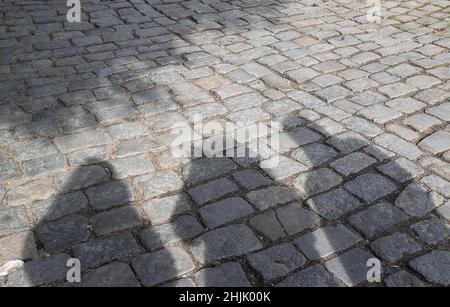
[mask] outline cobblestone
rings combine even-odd
[[[82,4],[82,23],[66,25],[50,2],[30,7],[28,2],[13,0],[1,5],[0,48],[0,242],[0,262],[21,259],[24,266],[0,278],[0,285],[78,286],[65,282],[66,257],[79,257],[82,263],[82,286],[292,286],[370,285],[364,279],[368,269],[363,262],[371,249],[388,264],[381,285],[419,286],[448,284],[447,269],[450,172],[449,34],[447,25],[441,17],[448,13],[445,1],[401,1],[383,3],[382,18],[376,23],[366,21],[367,5],[364,0],[316,2],[295,0],[245,1],[92,1]],[[279,144],[266,144],[264,130],[249,144],[235,144],[232,128],[226,130],[227,158],[209,157],[211,150],[200,145],[201,136],[208,142],[221,138],[207,129],[206,123],[249,125],[261,122],[280,127]],[[179,139],[172,128],[189,128],[198,142],[192,144],[196,156],[174,157],[172,150]],[[231,157],[231,146],[246,147],[257,157]],[[293,243],[306,237],[309,245],[304,258]],[[308,258],[318,254],[319,264]],[[267,161],[280,163],[269,168]],[[272,134],[269,140],[276,142],[277,136]],[[363,241],[353,230],[366,237]]]

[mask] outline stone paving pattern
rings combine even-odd
[[[382,22],[368,23],[366,1],[258,0],[144,0],[82,1],[82,23],[67,24],[65,1],[26,1],[7,0],[0,3],[0,265],[12,260],[24,260],[25,265],[0,278],[1,286],[66,286],[67,258],[78,257],[83,265],[82,285],[163,286],[366,286],[367,260],[375,256],[383,262],[382,282],[371,285],[402,286],[450,285],[450,31],[450,1],[439,0],[383,1]],[[279,168],[261,169],[256,159],[208,158],[173,158],[169,147],[174,137],[168,131],[173,123],[191,127],[198,113],[209,120],[230,120],[236,122],[279,121],[282,127]],[[272,151],[260,155],[263,160],[277,154]]]

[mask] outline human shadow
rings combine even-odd
[[[292,287],[353,286],[378,286],[382,285],[425,286],[424,282],[405,264],[412,259],[425,253],[428,248],[427,244],[417,239],[409,226],[419,217],[426,219],[433,218],[433,210],[443,203],[443,198],[419,184],[416,178],[423,174],[420,167],[413,168],[413,163],[371,143],[362,136],[353,132],[347,132],[336,136],[322,135],[317,131],[323,128],[311,123],[292,124],[292,114],[281,125],[287,129],[280,134],[279,148],[268,153],[255,151],[252,156],[228,158],[203,157],[188,163],[183,172],[187,186],[187,192],[194,205],[194,215],[198,216],[208,231],[191,241],[189,245],[196,260],[206,266],[194,275],[199,286],[223,287],[257,285],[275,285]],[[261,162],[273,160],[275,156],[278,162],[262,168]],[[230,151],[219,154],[224,157]]]
[[[196,283],[202,286],[263,285],[278,283],[296,286],[337,285],[333,276],[342,277],[340,284],[360,284],[368,254],[363,252],[328,262],[328,257],[344,254],[351,249],[363,244],[363,236],[376,237],[396,228],[398,222],[385,229],[365,230],[371,219],[364,215],[347,219],[379,201],[387,201],[390,205],[375,208],[384,221],[393,216],[395,190],[381,196],[369,189],[374,182],[380,182],[380,190],[389,191],[393,181],[380,174],[376,167],[389,161],[389,155],[380,160],[377,154],[362,151],[364,147],[350,148],[362,141],[351,137],[346,142],[322,143],[317,132],[309,132],[300,124],[283,139],[282,147],[287,144],[280,170],[257,167],[257,159],[234,159],[205,157],[191,162],[184,168],[182,178],[167,192],[157,193],[153,190],[166,188],[156,182],[171,184],[166,178],[177,179],[176,172],[150,173],[130,184],[121,181],[109,184],[111,165],[96,161],[69,172],[63,172],[59,196],[38,204],[44,208],[33,213],[38,219],[38,225],[34,230],[40,252],[52,255],[36,262],[27,262],[23,268],[12,273],[7,279],[15,285],[42,285],[66,280],[67,260],[71,257],[80,259],[82,268],[82,284],[91,285],[146,285],[190,285]],[[33,115],[32,121],[15,131],[23,131],[24,136],[57,136],[59,131],[51,120],[71,117],[79,113],[86,102],[126,96],[148,90],[148,86],[169,87],[177,74],[169,64],[178,64],[187,59],[181,41],[161,38],[161,44],[170,47],[144,46],[147,52],[140,62],[126,67],[101,67],[82,76],[97,85],[95,95],[86,91],[92,84],[71,75],[67,82],[70,95],[58,86],[35,87],[29,93],[38,103],[21,102],[21,106],[33,112],[38,108],[44,110]],[[146,93],[133,99],[139,112],[151,114],[158,119],[159,111],[173,110],[174,105],[168,98],[174,95],[177,103],[184,107],[210,101],[205,97],[190,93],[192,88],[175,88]],[[258,9],[255,3],[236,7],[236,11],[221,15],[219,20],[212,14],[204,17],[206,26],[216,27],[215,23],[231,33],[258,28],[258,21],[267,25],[265,18],[247,13],[251,8]],[[356,151],[375,159],[373,163],[355,173],[344,175],[347,168],[353,167],[352,162],[338,170],[330,164]],[[159,60],[157,69],[165,74],[151,80],[144,76],[159,52],[167,55]],[[176,24],[171,29],[186,41],[195,41],[195,30]],[[4,86],[9,90],[7,97],[13,100],[26,91],[22,87],[24,82],[10,82]],[[225,60],[238,65],[253,61],[252,53],[244,51],[242,56],[230,55]],[[257,251],[283,242],[289,245],[273,251],[275,256],[261,256]],[[71,47],[57,51],[69,56],[84,54],[86,47]],[[143,16],[127,16],[131,19],[165,17],[153,8]],[[177,20],[184,18],[185,11],[179,6],[166,12]],[[186,64],[193,69],[200,62],[215,61],[209,57],[194,57]],[[139,39],[150,37],[159,29],[139,29]],[[110,21],[106,13],[96,12],[98,26]],[[263,75],[264,81],[283,88],[286,83]],[[397,204],[408,213],[412,197]],[[91,110],[100,118],[109,116],[101,108]],[[219,194],[212,194],[203,184],[225,178],[214,186],[205,186]],[[233,25],[229,18],[238,19],[243,14],[247,20]],[[60,100],[44,99],[53,90]],[[268,18],[284,17],[282,13],[271,11]],[[402,167],[393,174],[410,174]],[[207,267],[198,271],[193,260]],[[327,160],[321,156],[334,152],[335,156]],[[178,279],[181,275],[192,274],[192,279]],[[362,177],[357,176],[370,171],[378,174]],[[428,193],[424,193],[423,203],[428,207]],[[222,272],[232,272],[230,279],[224,278]],[[65,110],[55,111],[62,101]],[[160,117],[159,121],[170,121],[171,117]],[[403,182],[395,185],[397,191],[404,186]],[[86,179],[92,187],[80,185]],[[260,268],[274,268],[268,274]],[[340,147],[348,141],[350,149]],[[45,60],[35,64],[46,66]],[[275,259],[267,265],[266,258]],[[258,152],[259,158],[269,157]],[[162,36],[173,34],[166,30]],[[193,251],[193,258],[185,250]],[[11,115],[10,123],[17,120]],[[233,224],[246,224],[236,228]],[[137,187],[136,194],[130,187]],[[269,49],[261,47],[263,53]]]

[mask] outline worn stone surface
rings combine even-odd
[[[406,262],[437,249],[449,252],[442,225],[448,225],[450,189],[450,114],[449,65],[448,3],[444,1],[385,1],[380,22],[367,22],[366,0],[317,2],[294,0],[246,1],[92,1],[82,4],[82,23],[64,23],[65,10],[53,1],[30,6],[28,1],[11,0],[0,5],[0,240],[8,259],[24,259],[25,267],[65,252],[83,259],[83,277],[89,276],[87,285],[180,286],[240,284],[253,286],[288,285],[337,285],[331,275],[342,279],[339,284],[356,285],[351,277],[361,270],[357,264],[330,272],[313,263],[267,279],[252,268],[246,256],[292,242],[319,229],[351,227],[366,238],[356,246],[382,254],[397,267],[384,272],[385,285],[419,285],[430,282],[422,272],[414,272]],[[183,257],[179,251],[153,263],[157,270],[136,270],[131,260],[144,252],[191,246],[191,242],[212,234],[203,247],[196,249],[195,257],[206,261],[183,262],[170,274],[171,258]],[[346,247],[334,233],[324,232],[316,244],[328,262],[355,246]],[[390,252],[392,245],[409,251],[409,244],[395,233],[407,234],[427,250],[401,257]],[[36,284],[70,286],[56,269]],[[241,230],[223,236],[232,240],[230,249],[213,235],[236,226]],[[23,269],[17,284],[30,284]],[[334,245],[339,252],[330,254],[322,247]],[[248,132],[249,143],[234,131]],[[6,276],[0,278],[0,285],[11,280]],[[433,267],[423,266],[423,271],[433,272]],[[281,251],[272,259],[284,259]],[[40,251],[36,259],[34,243]],[[370,249],[376,241],[381,247]],[[289,255],[292,249],[280,249]]]
[[[213,261],[218,259],[245,254],[260,249],[262,245],[247,226],[236,224],[208,232],[193,240],[191,244],[191,250],[196,260],[205,263]]]
[[[408,255],[418,252],[422,249],[420,244],[416,242],[410,237],[403,233],[394,233],[394,234],[384,237],[378,239],[374,241],[370,244],[371,249],[379,256],[383,259],[392,262],[399,260]]]
[[[425,255],[412,260],[409,264],[412,268],[423,276],[429,282],[447,286],[450,285],[450,272],[446,269],[449,265],[450,259],[450,253],[445,251],[439,250],[435,250]]]
[[[294,241],[298,249],[307,257],[312,260],[318,260],[325,257],[348,248],[362,240],[358,236],[353,233],[343,225],[339,225],[334,227],[325,227],[306,234],[300,237]]]
[[[133,259],[132,264],[133,269],[135,270],[142,283],[147,286],[152,286],[169,280],[190,271],[195,267],[189,255],[182,249],[178,247],[170,247],[152,253],[144,254]]]
[[[253,254],[248,257],[250,264],[257,272],[261,274],[266,281],[269,281],[275,278],[281,277],[298,268],[303,266],[305,264],[306,260],[303,255],[296,250],[291,244],[281,244]]]
[[[197,272],[195,275],[196,280],[199,287],[247,287],[251,285],[246,276],[244,272],[239,264],[235,262],[229,262],[212,268],[211,267],[205,268]]]
[[[357,248],[347,252],[342,255],[330,260],[325,263],[325,267],[336,276],[343,282],[348,286],[354,286],[366,281],[368,268],[366,262],[374,256],[362,249]]]

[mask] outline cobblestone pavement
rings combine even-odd
[[[138,0],[82,1],[82,23],[65,23],[66,1],[27,1],[5,0],[0,3],[0,265],[0,286],[66,285],[67,260],[74,257],[82,261],[82,285],[169,286],[261,286],[450,285],[450,67],[450,2],[439,0],[383,1],[381,23],[368,22],[366,1],[259,0],[225,1]],[[282,125],[279,167],[262,169],[257,158],[174,158],[169,148],[172,143],[171,124],[191,127],[197,113],[210,120],[241,122],[276,121]],[[366,278],[369,258],[381,259],[382,282],[369,284]],[[274,149],[258,153],[260,159],[269,159],[278,153]]]

